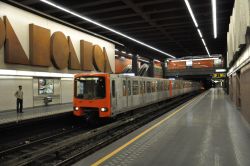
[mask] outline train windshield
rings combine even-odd
[[[75,79],[75,96],[76,98],[92,100],[95,99],[100,99],[105,98],[106,93],[105,86],[105,78],[103,77],[79,77]]]

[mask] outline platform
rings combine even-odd
[[[154,165],[161,166],[165,165],[182,166],[218,166],[216,165],[234,166],[238,165],[245,166],[250,166],[250,129],[249,125],[242,117],[240,113],[232,103],[229,98],[222,89],[211,89],[198,96],[191,101],[182,105],[163,116],[117,141],[91,155],[75,164],[75,166],[85,165],[124,166],[150,166]]]
[[[16,114],[18,113],[15,110],[0,112],[0,125],[4,125],[12,123],[19,123],[30,120],[34,119],[43,118],[50,116],[52,116],[65,113],[70,112],[73,110],[73,106],[72,103],[67,103],[69,104],[52,105],[40,107],[37,107],[25,109],[24,108],[23,113]]]

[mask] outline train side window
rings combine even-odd
[[[152,81],[152,85],[151,83],[152,87],[152,92],[155,92],[156,86],[156,84],[157,82]]]
[[[146,84],[144,80],[143,83],[143,93],[146,93]]]
[[[112,80],[112,97],[115,98],[115,80]]]
[[[144,91],[143,88],[144,90],[143,84],[142,80],[141,82],[140,80],[140,94],[143,94],[144,92]]]
[[[165,81],[165,91],[169,90],[168,89],[168,81]]]
[[[127,96],[126,90],[127,92],[126,80],[123,80],[123,96]]]
[[[151,82],[147,81],[147,93],[151,93]]]
[[[158,84],[158,92],[162,91],[162,81],[159,81]]]
[[[128,95],[131,95],[131,82],[132,81],[128,80]]]
[[[157,81],[157,86],[156,91],[159,92],[160,90],[160,81]]]
[[[133,81],[133,95],[138,95],[139,93],[139,88],[138,81]]]
[[[162,85],[161,81],[159,81],[158,86],[158,91],[159,93],[162,89]]]

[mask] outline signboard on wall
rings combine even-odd
[[[215,73],[217,74],[213,74],[213,78],[225,78],[226,77],[226,73]]]

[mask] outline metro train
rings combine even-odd
[[[74,109],[73,114],[76,116],[82,116],[104,118],[109,118],[114,117],[120,114],[137,108],[142,107],[184,94],[201,89],[201,85],[199,82],[195,82],[183,80],[172,80],[159,78],[155,78],[134,76],[129,76],[118,74],[96,73],[82,73],[80,74],[76,74],[74,80],[74,96],[73,103]]]

